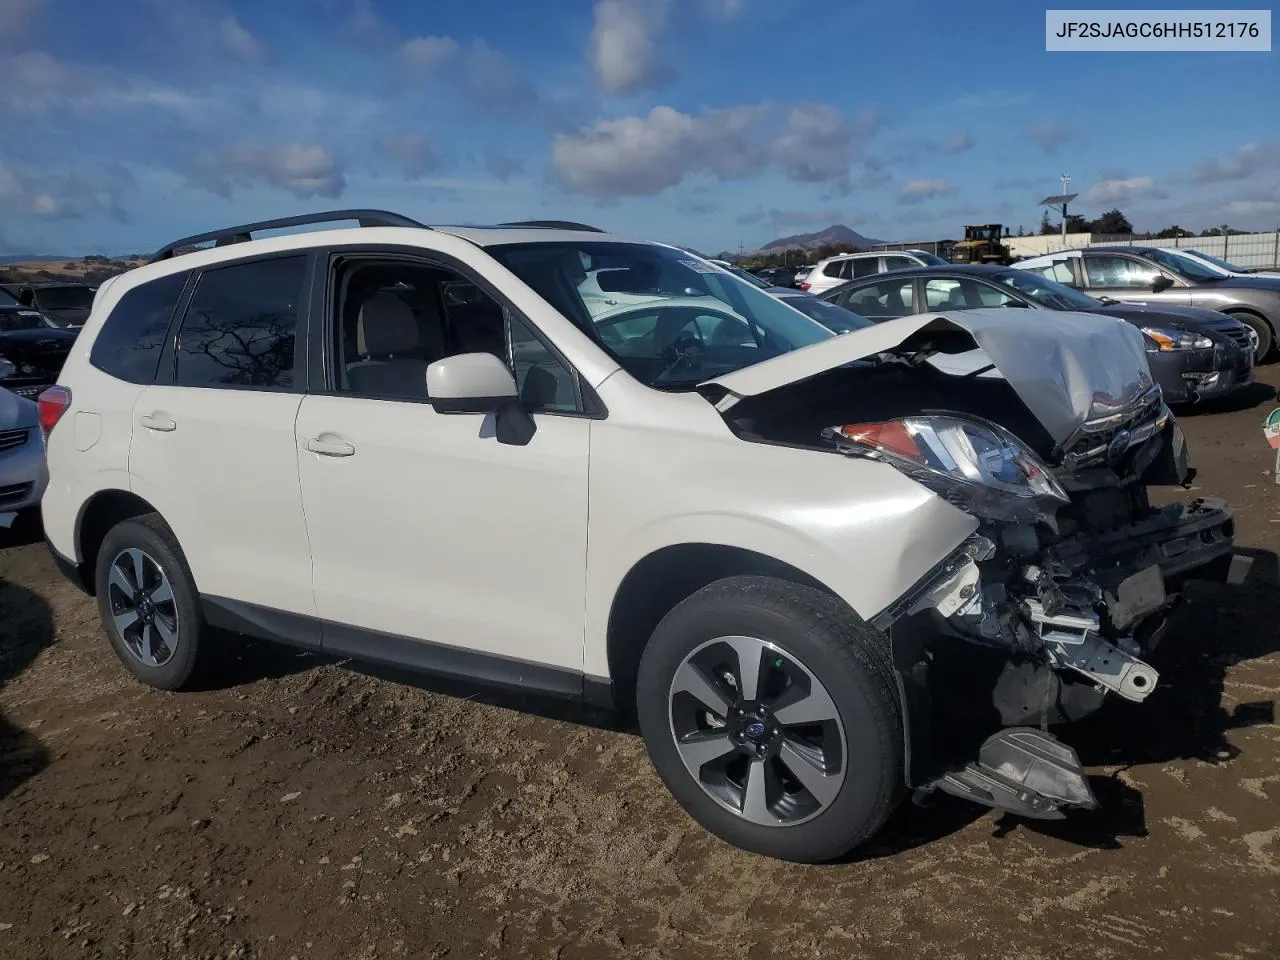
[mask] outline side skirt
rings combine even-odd
[[[458,647],[389,634],[202,594],[200,606],[210,625],[248,636],[417,673],[430,674],[528,694],[583,701],[596,707],[614,708],[611,680],[546,665],[469,650]]]

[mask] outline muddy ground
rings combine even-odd
[[[847,862],[818,868],[780,864],[730,849],[691,823],[662,789],[637,738],[573,708],[397,683],[269,645],[234,644],[223,676],[207,691],[172,695],[148,691],[130,679],[107,648],[93,603],[62,581],[29,529],[0,540],[0,957],[544,957],[548,958],[985,957],[992,958],[1279,957],[1280,942],[1280,731],[1274,712],[1280,685],[1280,595],[1273,550],[1280,549],[1280,496],[1260,426],[1275,390],[1260,387],[1233,408],[1183,418],[1199,469],[1198,493],[1226,497],[1237,510],[1239,544],[1260,551],[1252,586],[1196,588],[1161,650],[1162,686],[1145,705],[1113,703],[1073,733],[1104,809],[1049,826],[1012,819],[947,799],[928,809],[905,806],[872,844]],[[1280,384],[1275,365],[1261,377]]]

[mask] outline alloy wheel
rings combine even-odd
[[[752,637],[727,636],[705,642],[683,659],[670,684],[670,726],[675,745],[685,767],[704,792],[726,809],[757,825],[794,826],[819,814],[835,800],[847,774],[847,749],[843,726],[833,700],[817,677],[795,658],[769,642]]]
[[[129,547],[120,551],[112,560],[107,578],[108,602],[114,629],[126,648],[134,658],[147,667],[162,667],[172,659],[180,641],[179,619],[172,586],[164,570],[154,558],[140,549]]]

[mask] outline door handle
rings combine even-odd
[[[332,457],[343,457],[352,456],[355,452],[355,445],[344,440],[334,439],[327,439],[323,437],[307,438],[304,445],[307,450],[320,455]]]
[[[174,419],[163,414],[155,413],[144,415],[140,418],[141,426],[151,430],[163,432],[170,432],[176,430],[177,424]]]

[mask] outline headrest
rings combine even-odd
[[[420,344],[418,324],[411,310],[403,300],[391,294],[380,293],[371,297],[362,305],[357,321],[357,352],[363,355],[404,353],[417,349]]]

